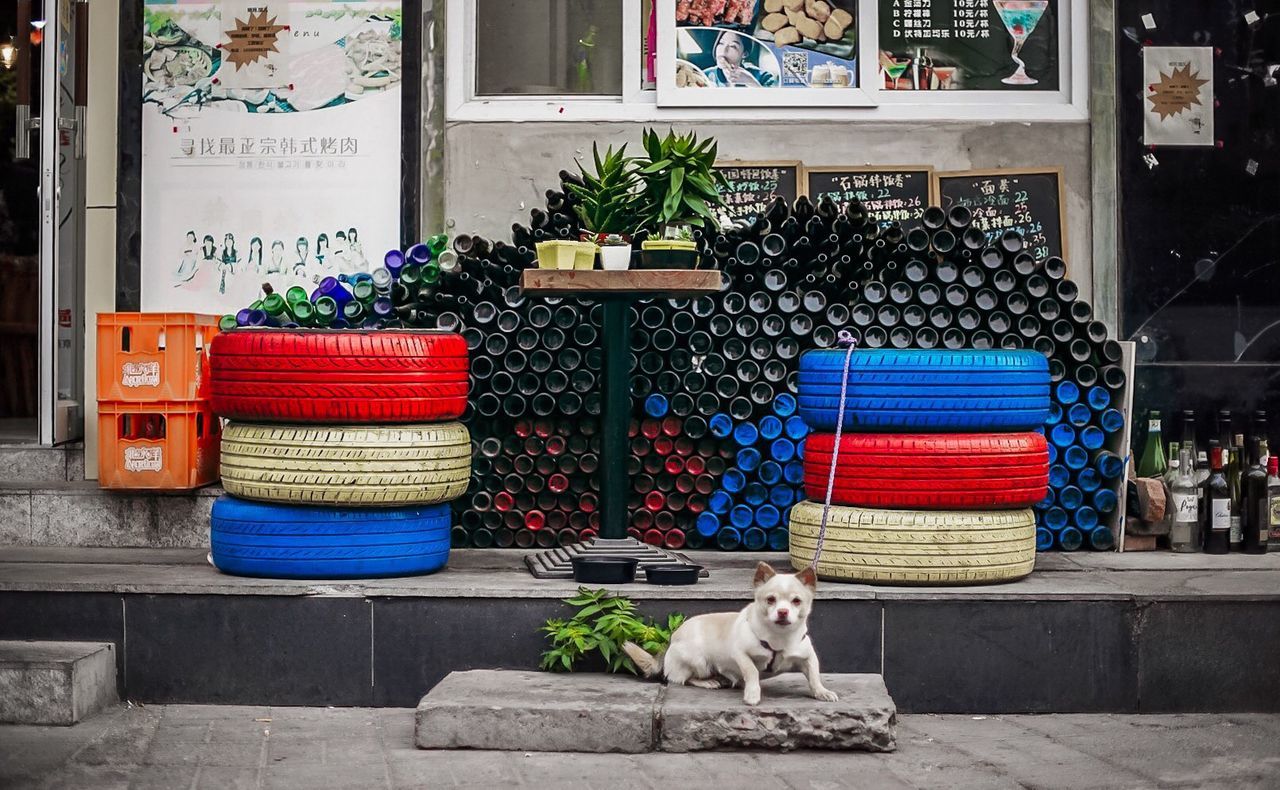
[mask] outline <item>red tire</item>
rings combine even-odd
[[[1007,509],[1028,507],[1042,500],[1047,493],[1049,460],[1045,438],[1037,433],[996,433],[984,434],[842,434],[832,500],[834,504],[865,507],[948,509]],[[811,434],[806,440],[804,454],[805,488],[808,499],[818,502],[825,500],[834,442],[834,434]]]
[[[246,329],[220,333],[212,342],[210,352],[210,387],[214,411],[222,417],[250,421],[375,423],[430,422],[457,419],[467,407],[468,365],[466,342],[459,334],[430,331],[288,330]]]

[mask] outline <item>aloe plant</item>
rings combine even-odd
[[[646,156],[638,173],[644,184],[644,223],[656,233],[669,224],[685,223],[689,225],[717,227],[718,223],[713,209],[725,204],[719,190],[728,186],[722,174],[714,169],[717,156],[717,144],[714,137],[699,141],[696,134],[676,135],[671,129],[665,137],[660,137],[654,129],[646,129],[643,139]]]
[[[566,183],[565,187],[579,200],[574,208],[586,229],[598,234],[632,234],[639,223],[638,211],[641,199],[637,160],[626,156],[626,144],[616,151],[610,145],[602,159],[597,145],[593,144],[594,173],[590,173],[578,162],[583,184]]]

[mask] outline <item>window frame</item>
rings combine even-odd
[[[859,89],[850,89],[869,99],[864,106],[833,106],[807,103],[801,95],[785,104],[775,102],[769,106],[659,105],[659,91],[641,88],[643,64],[640,46],[623,46],[623,93],[619,96],[477,96],[475,92],[476,64],[476,3],[465,0],[446,0],[445,110],[447,122],[520,122],[524,121],[659,122],[685,123],[748,120],[772,123],[794,121],[1072,122],[1089,120],[1089,0],[1060,0],[1059,39],[1067,44],[1060,47],[1060,90],[1035,92],[978,91],[922,92],[880,90],[875,59],[863,55],[878,50],[879,14],[876,0],[858,0],[859,48]],[[639,42],[644,32],[641,18],[642,0],[618,0],[623,6],[622,42]],[[658,80],[662,81],[662,52],[674,45],[664,42],[659,21]],[[659,17],[673,12],[676,0],[656,0]]]

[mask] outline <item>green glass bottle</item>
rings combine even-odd
[[[421,280],[423,285],[434,285],[439,281],[440,273],[440,267],[437,262],[432,261],[422,266],[422,275]]]
[[[301,302],[309,302],[308,292],[300,286],[295,285],[286,290],[285,299],[288,305],[294,306]]]
[[[401,271],[399,283],[407,288],[410,293],[416,293],[423,281],[423,272],[424,266],[416,264],[407,264]]]
[[[1137,467],[1138,477],[1161,479],[1167,470],[1167,461],[1165,457],[1164,443],[1162,437],[1160,412],[1152,411],[1149,416],[1147,440]]]
[[[315,322],[315,307],[308,301],[304,300],[293,304],[293,313],[296,323],[305,327],[313,326]]]
[[[355,300],[367,306],[373,302],[377,295],[376,288],[371,280],[362,280],[354,284],[352,291]]]
[[[288,304],[282,296],[277,293],[272,292],[263,299],[263,304],[262,309],[271,317],[282,323],[291,321],[293,317]]]
[[[365,306],[361,301],[353,300],[344,305],[342,310],[343,316],[351,326],[359,326],[364,320],[366,316],[366,311]]]
[[[448,248],[449,244],[448,236],[445,234],[435,234],[427,239],[426,243],[432,255],[432,259],[437,259],[442,252]]]
[[[236,316],[233,314],[222,315],[219,321],[219,326],[220,330],[225,331],[236,328],[238,324]]]
[[[339,309],[335,300],[329,296],[322,296],[314,303],[314,322],[316,326],[326,328],[330,326],[334,320],[338,317]]]
[[[259,299],[250,304],[248,310],[259,310],[263,309],[263,299]]]

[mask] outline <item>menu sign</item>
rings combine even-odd
[[[1066,257],[1066,246],[1064,237],[1065,213],[1062,168],[1032,170],[994,170],[938,173],[937,192],[941,206],[948,210],[955,206],[965,206],[972,210],[974,226],[987,232],[992,241],[1010,229],[1019,230],[1023,235],[1027,250],[1038,259],[1054,256]]]
[[[1013,90],[1058,91],[1059,84],[1058,0],[879,0],[879,87],[888,90]]]
[[[775,196],[784,198],[789,206],[793,205],[799,194],[801,165],[799,161],[747,162],[730,161],[716,164],[716,169],[728,180],[728,188],[720,192],[725,202],[725,210],[732,219],[753,222],[764,213]]]
[[[828,195],[842,210],[851,202],[860,201],[873,219],[883,222],[896,221],[908,228],[918,224],[923,212],[932,202],[933,169],[928,166],[871,166],[867,167],[825,167],[805,168],[807,193],[815,203]]]

